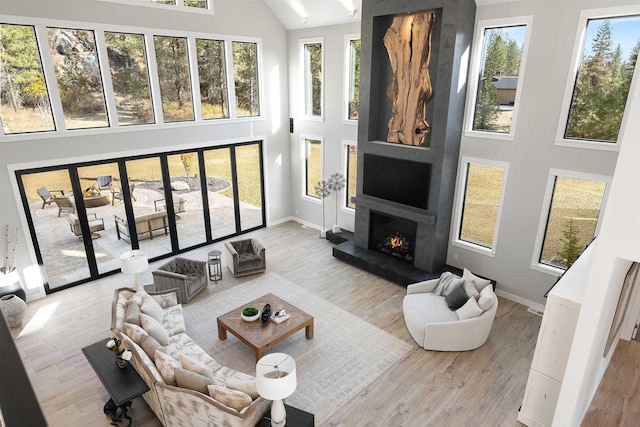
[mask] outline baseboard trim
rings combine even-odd
[[[496,295],[510,300],[518,303],[532,308],[539,311],[544,312],[545,305],[540,304],[521,297],[508,292],[503,291],[499,289],[496,290]]]

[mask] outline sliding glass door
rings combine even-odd
[[[142,249],[151,260],[175,254],[260,227],[265,225],[261,142],[255,142],[178,152],[160,153],[148,156],[17,171],[16,173],[37,259],[43,268],[46,292],[50,292],[85,282],[120,269],[120,255],[130,249]]]

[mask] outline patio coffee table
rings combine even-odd
[[[227,339],[227,330],[255,351],[256,362],[263,356],[268,348],[285,339],[305,327],[305,335],[307,339],[312,339],[314,335],[314,317],[281,299],[273,294],[269,293],[245,304],[217,318],[219,340]],[[262,310],[266,303],[270,304],[272,312],[278,309],[284,309],[290,318],[278,324],[272,321],[263,326],[259,319],[253,322],[244,321],[241,317],[242,310],[247,307],[255,307]]]

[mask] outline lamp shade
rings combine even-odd
[[[124,253],[120,256],[121,264],[121,272],[128,274],[135,274],[143,272],[148,268],[148,257],[143,251],[139,250],[132,250]]]
[[[279,400],[284,399],[292,395],[295,390],[297,385],[295,360],[289,355],[282,353],[273,353],[264,356],[257,362],[256,369],[256,384],[258,393],[264,398],[270,400]]]

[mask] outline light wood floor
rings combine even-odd
[[[640,425],[640,342],[619,340],[614,354],[585,417],[581,427],[624,426],[634,427]]]
[[[268,269],[303,287],[328,301],[415,346],[404,358],[326,420],[323,426],[517,426],[516,415],[522,401],[541,318],[526,311],[526,307],[502,298],[489,340],[484,346],[472,352],[435,352],[422,350],[414,343],[405,327],[402,312],[402,302],[406,289],[332,258],[330,242],[318,238],[318,231],[289,222],[278,226],[253,232],[250,236],[258,238],[266,248]],[[108,396],[81,352],[81,348],[109,335],[111,302],[114,288],[132,285],[132,277],[120,274],[55,293],[41,300],[30,302],[22,330],[13,330],[20,353],[48,422],[52,426],[109,426],[109,420],[102,413],[102,407]],[[159,422],[141,398],[135,400],[131,412],[137,426],[160,426]],[[223,280],[216,285],[210,283],[204,294],[216,293],[256,277],[233,278],[225,268]],[[191,258],[205,260],[209,250],[222,248],[222,242],[185,254]],[[152,283],[151,270],[163,261],[151,266],[143,278],[143,283]]]

